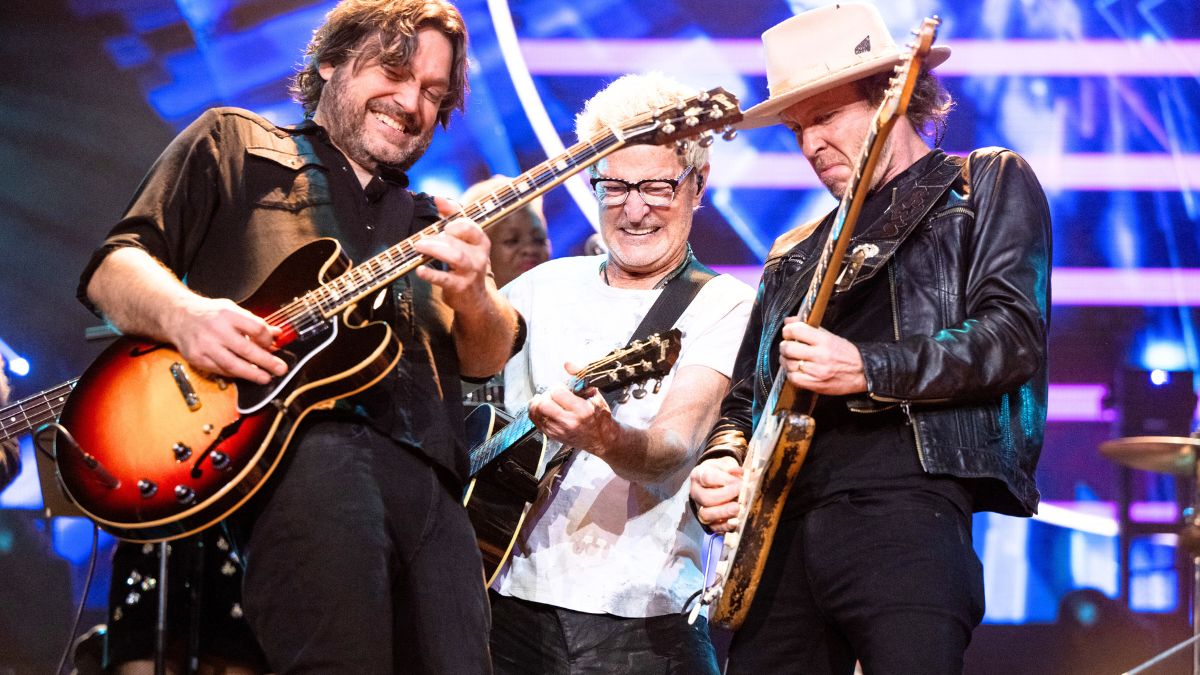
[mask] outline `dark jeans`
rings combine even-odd
[[[964,655],[974,627],[981,621],[984,608],[982,568],[972,547],[970,519],[944,498],[933,494],[908,492],[887,494],[846,496],[780,524],[747,620],[732,641],[727,674],[802,673],[812,675],[852,673],[857,658],[868,675],[962,673]]]
[[[284,475],[277,477],[255,520],[247,551],[245,594],[246,614],[275,673],[491,673],[487,645],[489,610],[482,578],[482,563],[461,498],[422,458],[364,426],[342,422],[314,425],[290,451]]]
[[[493,627],[491,641],[494,667],[497,675],[609,675],[618,673],[636,675],[717,675],[718,671],[706,621],[702,618],[688,626],[685,615],[675,614],[646,618],[626,618],[603,614],[583,613],[501,595],[492,592]]]

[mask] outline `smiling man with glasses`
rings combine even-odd
[[[754,291],[728,275],[715,276],[695,260],[688,243],[693,214],[700,205],[709,168],[708,149],[691,140],[678,154],[673,147],[633,146],[619,150],[593,168],[592,178],[606,254],[555,259],[532,269],[501,289],[527,321],[527,344],[505,367],[505,406],[511,411],[528,404],[531,419],[552,442],[546,459],[568,457],[540,499],[531,507],[510,564],[494,584],[492,652],[496,673],[659,673],[716,674],[717,668],[705,623],[689,626],[680,612],[688,596],[702,587],[700,544],[704,533],[686,511],[686,475],[729,382],[732,359],[743,334]],[[675,326],[683,332],[679,358],[657,392],[611,404],[598,394],[580,398],[563,385],[579,365],[597,359],[647,329],[645,318],[666,328]],[[645,110],[672,105],[696,92],[658,74],[622,77],[592,99],[576,122],[577,134],[584,140]],[[558,455],[560,447],[577,449],[568,455]]]

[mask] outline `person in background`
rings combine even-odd
[[[21,467],[20,448],[17,439],[10,438],[0,441],[0,491],[15,479],[20,472]],[[6,365],[4,359],[0,355],[0,406],[7,405],[11,394],[11,389],[6,374]]]
[[[552,252],[547,230],[542,197],[538,197],[503,218],[486,230],[491,242],[490,262],[496,285],[501,288],[521,274],[550,259]],[[463,194],[460,201],[464,206],[486,196],[511,182],[507,176],[497,175],[471,185]]]

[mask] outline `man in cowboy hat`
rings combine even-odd
[[[737,530],[742,459],[774,374],[782,366],[791,385],[820,395],[814,413],[817,432],[791,491],[748,616],[731,645],[729,673],[851,673],[857,659],[868,673],[961,673],[963,655],[984,608],[981,565],[971,546],[971,513],[982,509],[1029,517],[1040,499],[1033,477],[1043,438],[1047,391],[1046,338],[1049,315],[1050,227],[1046,198],[1026,162],[1009,150],[985,147],[961,159],[928,147],[922,134],[931,128],[941,132],[952,101],[927,71],[921,75],[905,118],[898,120],[882,151],[851,246],[867,257],[853,285],[834,296],[822,329],[794,319],[834,215],[780,236],[766,263],[760,292],[717,425],[691,478],[691,494],[699,521],[717,533]],[[763,33],[770,99],[746,113],[746,127],[780,122],[790,128],[821,182],[840,199],[855,174],[855,164],[891,71],[903,58],[875,7],[843,3],[810,10]],[[925,69],[936,67],[949,56],[949,48],[933,47]]]

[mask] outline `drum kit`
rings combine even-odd
[[[1109,440],[1100,445],[1100,454],[1125,467],[1175,476],[1192,481],[1193,492],[1189,507],[1183,510],[1179,533],[1179,548],[1192,559],[1192,616],[1193,636],[1122,675],[1137,675],[1191,646],[1193,651],[1193,675],[1200,675],[1200,601],[1200,537],[1200,480],[1196,480],[1200,469],[1197,459],[1200,454],[1200,431],[1188,437],[1162,436],[1136,436]],[[1127,554],[1122,562],[1128,564]]]

